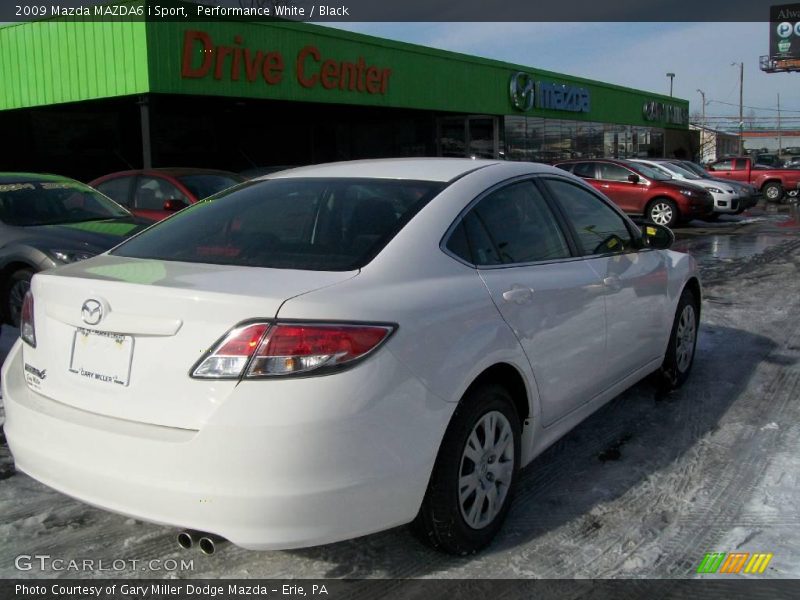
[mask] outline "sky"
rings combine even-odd
[[[773,121],[756,121],[772,127],[777,112],[777,94],[781,99],[781,114],[784,127],[794,126],[800,129],[800,73],[765,73],[759,70],[759,57],[768,53],[769,23],[520,23],[336,23],[336,27],[367,34],[491,58],[669,95],[668,71],[674,73],[673,95],[690,101],[690,113],[701,112],[702,101],[698,89],[705,91],[707,123],[711,126],[722,122],[713,117],[728,116],[737,119],[724,121],[729,126],[738,126],[739,82],[739,67],[730,63],[744,63],[744,113],[746,122],[750,113]]]

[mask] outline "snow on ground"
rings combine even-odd
[[[417,544],[404,527],[328,546],[284,552],[251,552],[227,545],[210,557],[177,549],[175,531],[97,510],[54,492],[13,469],[7,446],[0,444],[0,577],[42,577],[39,568],[21,572],[14,568],[15,556],[45,554],[55,558],[101,560],[192,560],[192,568],[153,572],[141,568],[103,571],[97,566],[84,572],[48,570],[47,575],[74,577],[431,577],[435,578],[516,577],[693,577],[705,552],[771,552],[775,555],[764,577],[800,577],[800,406],[798,402],[800,344],[799,293],[800,239],[794,220],[761,212],[748,219],[725,218],[712,226],[697,225],[680,231],[676,247],[696,255],[704,273],[705,297],[695,371],[684,389],[664,395],[647,380],[618,397],[553,446],[523,471],[517,497],[497,543],[477,556],[461,559],[440,555]],[[16,331],[4,329],[0,345],[6,347]]]

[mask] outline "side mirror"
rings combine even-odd
[[[669,249],[676,239],[672,230],[662,225],[651,223],[645,223],[642,227],[642,234],[645,247],[657,249]]]
[[[163,210],[168,211],[178,211],[188,206],[188,205],[185,201],[181,199],[173,198],[165,201],[163,206]]]
[[[628,175],[628,181],[635,184],[639,183],[640,179],[639,175],[635,174],[632,174]]]

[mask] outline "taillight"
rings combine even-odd
[[[20,337],[31,346],[35,348],[36,344],[34,313],[34,299],[30,289],[25,295],[22,307],[20,321]]]
[[[256,378],[302,374],[322,374],[352,365],[373,351],[388,338],[395,328],[389,325],[295,323],[259,323],[236,328],[225,336],[192,372],[192,377],[209,378]]]

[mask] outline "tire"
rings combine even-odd
[[[679,211],[675,202],[667,198],[658,198],[653,200],[648,204],[645,215],[648,221],[671,228],[678,224],[680,217]]]
[[[666,354],[660,370],[661,379],[666,389],[675,389],[683,385],[687,379],[692,368],[696,346],[699,321],[699,309],[695,295],[690,289],[686,288],[682,293],[677,307]]]
[[[12,274],[7,283],[3,297],[4,301],[3,307],[6,318],[6,322],[15,327],[19,327],[22,305],[25,294],[30,288],[30,283],[34,272],[29,269],[19,269]]]
[[[504,387],[490,383],[470,390],[459,403],[444,436],[420,511],[411,526],[412,530],[421,540],[439,551],[461,556],[475,553],[489,544],[500,529],[510,506],[519,472],[521,427],[519,418],[510,395]],[[494,433],[495,445],[485,448],[486,427]],[[491,496],[496,503],[492,507]]]
[[[766,202],[771,202],[776,203],[780,202],[784,195],[784,191],[782,186],[779,183],[773,182],[767,184],[762,188],[762,192],[765,198]]]

